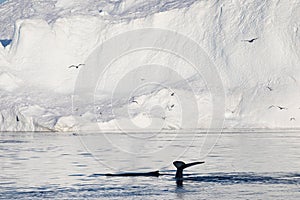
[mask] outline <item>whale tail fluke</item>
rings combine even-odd
[[[182,161],[174,161],[173,163],[176,168],[179,169],[184,169],[188,167],[196,165],[205,163],[204,161],[198,162],[187,163],[187,164]]]
[[[173,164],[177,169],[175,177],[177,185],[180,186],[182,186],[183,174],[183,169],[196,165],[205,163],[204,161],[198,162],[187,163],[187,164],[182,161],[174,161]]]

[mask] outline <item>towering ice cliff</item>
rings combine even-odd
[[[0,5],[0,40],[13,40],[9,45],[0,47],[0,131],[73,131],[77,129],[90,130],[126,130],[189,129],[210,127],[213,119],[224,120],[224,128],[300,128],[300,3],[296,0],[279,1],[269,0],[258,1],[252,0],[227,0],[223,1],[189,0],[105,0],[101,1],[91,0],[86,1],[56,0],[8,0]],[[203,61],[209,59],[216,71],[215,76],[209,77],[197,73],[191,63],[171,53],[157,49],[138,49],[125,55],[120,55],[105,68],[104,74],[89,74],[99,78],[98,83],[93,95],[94,102],[85,102],[77,104],[75,90],[80,85],[79,78],[89,66],[98,66],[100,61],[93,61],[91,55],[99,50],[99,46],[125,33],[146,28],[179,34],[198,45],[204,53],[196,59]],[[213,94],[207,84],[219,76],[222,84],[218,89],[224,94],[224,104],[217,116],[213,116],[213,109],[219,106],[213,100]],[[155,37],[153,44],[168,45],[168,37]],[[132,45],[126,41],[121,44],[112,43],[114,47],[103,47],[116,49]],[[139,45],[145,41],[130,38]],[[187,49],[186,51],[194,53],[195,49]],[[68,66],[81,64],[79,68]],[[155,80],[152,86],[147,80]],[[196,118],[197,123],[188,122]],[[205,70],[205,63],[201,68]]]

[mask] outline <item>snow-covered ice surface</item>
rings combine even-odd
[[[270,128],[284,128],[293,129],[300,128],[300,32],[300,4],[298,0],[276,1],[270,0],[258,1],[228,0],[224,1],[186,0],[126,0],[102,1],[90,0],[86,1],[56,0],[8,0],[0,5],[0,40],[13,40],[7,47],[0,46],[0,131],[73,131],[77,129],[92,130],[99,126],[102,130],[119,130],[118,125],[133,123],[137,129],[167,129],[206,128],[210,126],[214,105],[210,91],[206,84],[207,80],[213,78],[198,76],[189,64],[165,52],[144,49],[118,58],[110,67],[107,73],[103,75],[95,92],[95,102],[74,106],[73,93],[77,79],[86,66],[68,68],[85,62],[98,46],[109,39],[128,31],[150,28],[166,29],[184,35],[197,43],[213,62],[222,81],[222,87],[225,95],[224,118],[224,127],[229,129]],[[168,66],[176,70],[183,80],[179,81],[167,70],[149,70],[147,74],[131,73],[132,80],[121,84],[124,93],[111,101],[110,91],[113,85],[122,81],[122,77],[129,74],[136,66],[153,64]],[[195,116],[182,115],[183,111],[192,114],[196,105],[199,122],[197,126],[182,125],[182,118],[188,119]],[[140,86],[150,77],[159,77],[159,83],[168,83],[168,88]],[[167,43],[164,37],[156,41],[161,44]],[[127,90],[135,84],[139,86],[133,91]],[[243,41],[258,38],[252,42]],[[192,90],[185,84],[192,85]]]

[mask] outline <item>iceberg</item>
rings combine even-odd
[[[63,0],[33,1],[27,0],[8,0],[0,4],[1,20],[0,41],[11,41],[0,46],[0,131],[7,131],[108,131],[182,130],[216,128],[212,126],[212,121],[217,120],[222,129],[249,129],[258,128],[277,129],[282,128],[295,129],[300,128],[300,47],[300,21],[300,4],[294,1],[246,1],[164,0],[160,1],[154,0],[79,1]],[[108,57],[117,53],[120,48],[131,49],[132,45],[143,44],[143,39],[135,38],[107,47],[108,41],[112,40],[132,31],[150,29],[168,31],[185,37],[199,46],[203,51],[196,60],[204,64],[200,67],[206,70],[211,62],[215,72],[208,75],[199,73],[189,61],[185,60],[183,55],[198,53],[186,42],[169,44],[172,38],[156,36],[152,41],[153,47],[158,44],[179,50],[177,44],[182,44],[182,55],[156,48],[135,49],[112,59],[109,65],[105,66],[98,65],[103,61],[91,56],[103,48],[112,49]],[[98,81],[90,97],[82,97],[87,88],[82,87],[81,93],[74,92],[78,86],[85,86],[90,79]],[[79,79],[90,66],[103,69],[99,75],[91,70],[83,79]],[[214,91],[224,94],[223,102],[214,101]],[[220,77],[221,87],[208,84]],[[71,65],[75,65],[84,64],[77,68]]]

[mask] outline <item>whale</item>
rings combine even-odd
[[[153,176],[157,177],[161,175],[158,170],[157,171],[147,172],[128,172],[115,174],[111,174],[109,173],[104,175],[109,176]]]
[[[187,164],[182,161],[174,161],[173,164],[177,169],[176,171],[175,178],[177,186],[182,186],[183,182],[183,170],[186,168],[196,165],[205,163],[204,161],[198,162],[187,163]]]
[[[198,162],[186,163],[182,161],[174,161],[173,164],[176,168],[177,169],[176,172],[175,177],[176,183],[178,186],[182,186],[183,182],[183,170],[186,168],[197,165],[205,163],[204,161]],[[129,176],[151,176],[158,177],[162,175],[167,175],[165,174],[161,174],[158,169],[157,171],[145,172],[128,172],[112,174],[110,173],[104,175],[107,176],[115,176],[120,177]]]

